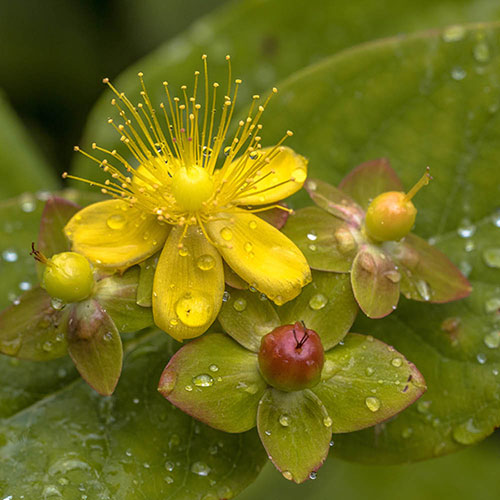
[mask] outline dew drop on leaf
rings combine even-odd
[[[284,414],[279,416],[279,423],[284,427],[288,427],[290,423],[290,420],[288,416]]]
[[[487,359],[486,355],[483,353],[478,353],[476,357],[478,363],[482,365],[486,363]]]
[[[209,370],[212,372],[216,372],[220,369],[219,368],[216,364],[212,364],[209,366]]]
[[[293,475],[290,471],[286,470],[282,472],[283,477],[288,480],[291,481],[293,480]]]
[[[473,49],[473,55],[475,60],[480,63],[487,63],[490,59],[490,50],[488,44],[483,40],[482,40],[475,45]]]
[[[496,330],[498,331],[492,331],[486,334],[483,339],[484,343],[487,347],[491,349],[495,349],[499,347],[500,345],[500,331]]]
[[[214,380],[210,375],[206,374],[200,374],[192,378],[192,383],[198,387],[209,387],[213,385],[214,381]]]
[[[323,421],[324,426],[328,428],[332,426],[333,422],[331,418],[331,417],[328,416],[324,418]]]
[[[328,298],[323,294],[319,293],[312,296],[309,301],[309,307],[314,310],[319,310],[325,307],[328,302]]]
[[[448,43],[451,42],[456,42],[461,40],[465,37],[466,29],[462,26],[458,25],[454,25],[449,27],[443,31],[442,37],[444,41]]]
[[[397,357],[393,359],[392,358],[391,364],[392,366],[397,367],[401,367],[403,363],[402,359],[398,357]]]
[[[483,259],[485,263],[488,267],[496,268],[500,268],[500,248],[488,248],[490,249],[486,249],[483,253]]]
[[[196,475],[205,477],[209,475],[211,471],[211,468],[205,463],[201,461],[195,461],[191,466],[191,472]]]
[[[365,399],[365,403],[368,409],[373,412],[377,412],[380,408],[381,404],[379,399],[378,398],[373,396],[370,396]]]
[[[236,311],[241,312],[245,310],[247,306],[247,301],[243,298],[239,298],[235,300],[233,304],[233,307]]]

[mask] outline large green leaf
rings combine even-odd
[[[210,58],[210,77],[225,83],[227,76],[225,54],[231,54],[234,67],[233,75],[243,78],[244,84],[240,91],[240,103],[247,105],[250,95],[270,87],[293,72],[339,50],[377,38],[427,28],[461,22],[500,19],[500,7],[495,0],[476,1],[472,0],[423,0],[415,2],[357,0],[348,4],[341,0],[311,0],[305,6],[302,0],[247,0],[232,3],[195,23],[191,28],[126,70],[116,81],[118,87],[135,99],[139,91],[138,71],[143,71],[154,103],[158,102],[163,93],[161,82],[168,80],[172,88],[192,83],[194,70],[201,67],[200,55],[207,53]],[[87,124],[82,145],[88,148],[94,140],[111,150],[120,146],[119,135],[106,123],[111,111],[110,93],[106,91],[96,105]],[[92,162],[78,154],[73,163],[74,174],[97,180],[102,174]],[[313,114],[307,118],[308,129],[312,131],[320,123]],[[337,104],[337,99],[323,102],[333,110]],[[304,134],[304,126],[297,124],[296,133]],[[264,142],[270,141],[270,137],[264,129]],[[322,133],[328,133],[331,129],[323,124]],[[310,150],[302,150],[308,157],[314,153]],[[282,135],[291,124],[279,129]],[[313,92],[317,85],[309,85],[309,91]]]
[[[195,421],[165,401],[156,391],[157,383],[165,363],[173,353],[172,343],[166,334],[160,333],[130,347],[123,373],[114,395],[108,398],[98,396],[80,380],[71,383],[50,394],[40,394],[37,402],[33,399],[5,414],[0,441],[0,493],[2,497],[23,498],[63,498],[67,500],[80,500],[84,494],[89,498],[134,500],[138,498],[156,499],[165,498],[190,500],[197,499],[232,498],[256,477],[266,458],[255,431],[234,435],[216,431]],[[25,364],[21,363],[15,371],[24,378]],[[8,379],[3,385],[16,384]],[[6,404],[0,394],[2,406]]]
[[[0,91],[0,174],[3,180],[0,184],[0,199],[15,196],[25,192],[50,189],[55,189],[59,183],[55,175],[34,144],[18,118]]]
[[[311,175],[336,183],[355,165],[372,158],[387,157],[407,187],[430,164],[435,180],[414,199],[418,210],[415,233],[428,238],[447,253],[471,279],[474,290],[469,299],[444,305],[417,304],[402,299],[400,307],[389,318],[375,322],[360,318],[354,327],[355,331],[374,334],[406,355],[421,371],[428,385],[428,393],[416,404],[391,421],[368,430],[339,437],[337,453],[352,460],[382,463],[422,459],[450,452],[483,439],[500,425],[499,330],[500,267],[496,256],[500,247],[500,215],[497,211],[500,181],[500,120],[498,91],[500,72],[500,27],[496,24],[478,25],[385,40],[346,51],[296,75],[283,85],[281,99],[274,107],[274,121],[266,129],[276,138],[285,124],[293,128],[309,121],[294,138],[294,149],[309,153]]]

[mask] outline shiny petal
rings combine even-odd
[[[351,224],[356,227],[360,227],[364,218],[364,211],[356,202],[345,193],[339,189],[325,182],[318,179],[310,179],[305,183],[305,188],[316,205],[333,215]]]
[[[252,186],[237,198],[237,204],[242,205],[261,205],[275,203],[292,195],[302,187],[307,176],[307,168],[308,160],[287,147],[280,147],[278,153],[267,163],[262,160],[275,148],[261,148],[258,152],[258,159],[247,159],[243,166],[240,159],[236,159],[228,168],[228,172],[234,172],[244,169],[249,171],[249,176],[254,178]],[[260,163],[257,173],[252,175],[252,170],[256,162]]]
[[[361,164],[350,172],[340,183],[338,188],[350,196],[366,210],[371,200],[381,193],[388,191],[404,191],[403,185],[387,159],[381,158]]]
[[[173,228],[159,259],[154,277],[153,290],[153,312],[155,324],[179,341],[199,336],[205,332],[215,319],[221,307],[224,288],[224,276],[221,257],[214,246],[208,241],[197,226],[190,226],[183,238],[184,227],[177,226]]]
[[[90,205],[74,215],[65,227],[65,233],[71,241],[73,250],[83,254],[91,261],[101,267],[121,269],[127,268],[145,259],[157,251],[163,244],[170,229],[168,225],[160,224],[154,216],[144,213],[135,208],[131,208],[126,202],[119,200],[109,200]]]
[[[461,299],[467,297],[472,289],[471,285],[459,270],[448,258],[445,254],[416,235],[410,234],[400,243],[393,242],[387,243],[386,247],[393,257],[399,263],[401,274],[401,292],[408,298],[415,300],[443,303]]]
[[[370,245],[366,245],[362,247],[353,263],[351,274],[351,282],[354,295],[362,311],[370,318],[380,318],[389,314],[396,308],[399,297],[399,283],[401,276],[392,260],[383,252],[376,247]]]
[[[215,219],[207,224],[207,228],[210,238],[217,244],[222,255],[231,268],[247,282],[276,303],[280,305],[296,297],[300,292],[302,287],[311,281],[311,272],[306,260],[298,248],[283,234],[251,213],[241,210],[231,215],[225,214],[218,214]]]

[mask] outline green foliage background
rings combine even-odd
[[[371,49],[358,45],[374,40],[416,32],[462,23],[500,20],[500,5],[493,0],[352,1],[245,0],[224,2],[213,0],[79,1],[13,2],[0,0],[0,87],[5,95],[0,101],[0,198],[5,199],[29,191],[60,187],[57,174],[72,167],[78,172],[95,178],[95,170],[72,153],[73,143],[113,140],[105,121],[108,111],[109,93],[92,106],[102,91],[101,77],[117,77],[120,88],[134,90],[137,70],[145,70],[147,81],[157,85],[166,78],[174,86],[191,81],[192,70],[198,66],[201,53],[209,53],[212,76],[225,78],[224,54],[231,53],[236,74],[244,79],[246,95],[265,90],[284,79],[282,100],[271,108],[267,121],[270,140],[291,125],[296,133],[292,147],[306,151],[312,163],[332,162],[329,181],[338,181],[342,173],[359,161],[384,153],[383,134],[376,143],[365,143],[362,129],[388,111],[401,106],[401,121],[431,119],[436,117],[421,106],[419,116],[404,114],[404,100],[390,99],[399,90],[413,96],[411,88],[427,66],[445,68],[447,59],[440,57],[435,40],[424,36],[414,44],[386,46],[387,57],[395,53],[406,59],[407,79],[398,80],[397,69],[386,67],[370,69]],[[497,472],[500,455],[499,438],[494,435],[480,445],[444,458],[407,466],[362,466],[330,458],[315,480],[299,487],[286,483],[270,466],[240,498],[249,499],[264,497],[328,499],[337,495],[349,500],[361,498],[437,498],[441,497],[497,499],[500,483]],[[491,184],[484,166],[495,159],[495,126],[485,127],[481,120],[462,114],[459,106],[445,107],[442,123],[429,123],[429,133],[411,151],[387,146],[397,167],[420,165],[427,160],[425,144],[433,143],[432,156],[439,172],[440,142],[458,150],[456,160],[480,150],[483,168],[463,179],[464,169],[442,170],[442,186],[423,194],[423,201],[442,207],[436,211],[425,211],[418,228],[422,236],[441,235],[441,245],[458,262],[464,257],[448,232],[456,229],[463,212],[448,208],[448,202],[460,207],[466,194],[472,201],[472,220],[486,218],[494,200],[500,197],[497,186]],[[439,109],[447,95],[472,103],[479,109],[493,105],[497,94],[486,104],[475,93],[477,74],[458,89],[430,75],[418,83]],[[1,226],[2,248],[8,248],[31,236],[22,218],[41,208],[39,200],[25,197],[19,201],[30,209],[19,211],[17,202],[1,201],[5,216],[21,221],[19,227]],[[53,388],[49,373],[17,398],[3,400],[7,416],[30,404]],[[470,76],[473,72],[470,45],[460,45],[445,54]],[[488,74],[493,92],[498,93],[498,33],[494,30],[488,35],[495,67]],[[474,261],[472,278],[481,280],[493,290],[499,278]],[[365,115],[363,102],[356,99],[357,91],[375,98],[380,87],[381,106]],[[12,291],[20,273],[5,265],[5,291]],[[347,52],[289,78],[296,71],[353,47],[354,58]],[[456,124],[453,135],[434,140],[442,126],[451,131],[448,121]],[[445,189],[457,179],[462,188],[466,180],[473,188],[449,192]],[[397,121],[384,128],[384,134],[397,134],[401,123]],[[341,440],[332,447],[331,455],[350,446]],[[5,369],[0,376],[0,382],[16,375]],[[412,170],[403,172],[404,183],[412,181]],[[450,211],[450,218],[438,219],[442,210]],[[23,258],[15,266],[29,266],[29,261]],[[8,293],[1,293],[2,308]],[[288,109],[287,98],[297,105]],[[401,135],[401,144],[412,140]],[[475,137],[478,128],[487,133]],[[75,377],[66,366],[68,379]],[[30,373],[36,374],[36,366],[30,366]],[[56,389],[68,381],[63,377]],[[478,241],[484,240],[480,227]],[[40,435],[50,439],[41,428]]]

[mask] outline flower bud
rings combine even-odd
[[[50,259],[45,259],[45,269],[43,273],[42,285],[51,297],[67,302],[76,302],[84,300],[91,294],[94,284],[93,272],[89,261],[83,256],[74,252],[64,252],[53,255]]]
[[[260,350],[258,356],[260,370],[263,378],[272,386],[285,392],[296,391],[315,386],[320,381],[322,368],[324,363],[324,350],[320,338],[316,332],[306,328],[303,323],[297,322],[293,325],[284,325],[276,328],[262,338]]]

